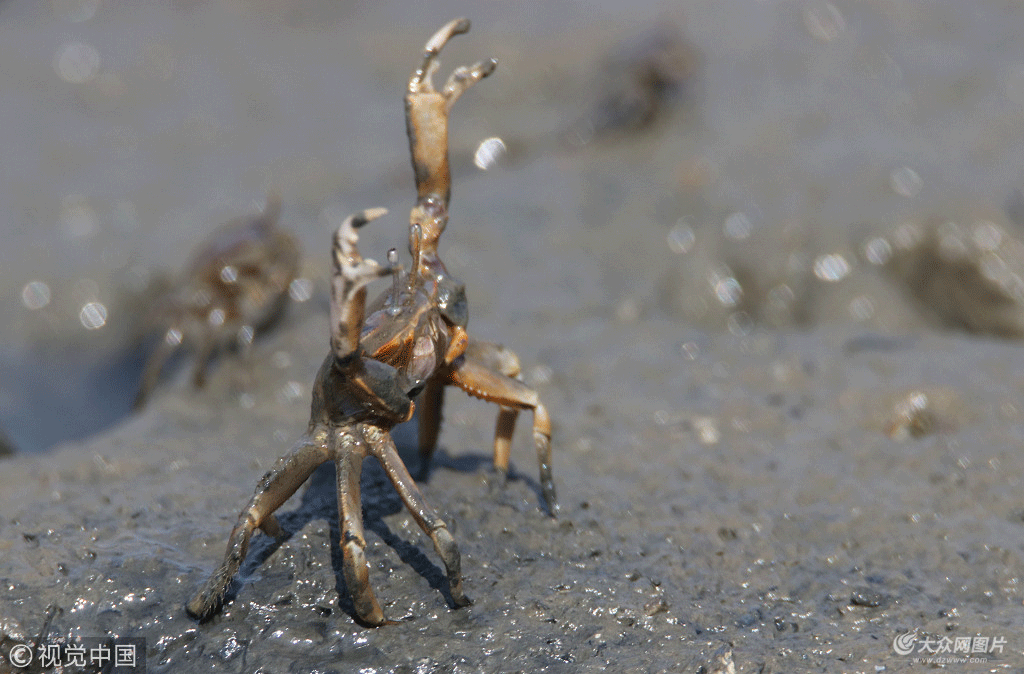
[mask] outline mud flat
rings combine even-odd
[[[332,3],[258,3],[249,9],[199,1],[118,13],[103,3],[7,3],[0,12],[0,44],[11,103],[36,112],[0,129],[29,161],[3,189],[8,211],[2,263],[3,410],[35,415],[37,428],[95,416],[107,403],[95,372],[112,372],[126,408],[141,365],[131,321],[151,278],[178,266],[209,226],[260,204],[268,181],[282,187],[282,220],[303,242],[306,289],[277,330],[254,343],[254,367],[242,378],[233,358],[217,359],[204,390],[192,391],[185,367],[172,365],[144,414],[107,419],[97,434],[29,452],[32,424],[2,418],[16,453],[0,463],[0,658],[19,645],[109,636],[146,638],[147,671],[308,672],[702,671],[706,672],[919,671],[918,657],[970,657],[956,671],[1012,671],[1024,666],[1022,387],[1020,377],[1022,235],[1012,194],[1019,188],[1024,53],[1012,51],[1021,10],[1001,4],[757,3],[692,2],[685,17],[651,6],[631,17],[597,11],[589,24],[557,4],[512,17],[487,7],[445,63],[495,54],[500,70],[465,97],[452,121],[456,187],[441,255],[468,287],[471,334],[510,345],[551,412],[560,518],[543,513],[527,419],[521,419],[512,454],[513,480],[501,490],[489,470],[494,410],[453,390],[425,497],[444,515],[461,549],[469,608],[450,609],[440,562],[378,468],[369,461],[362,485],[373,585],[394,625],[369,630],[354,622],[341,574],[333,467],[322,468],[281,511],[284,543],[257,536],[230,601],[214,620],[199,625],[183,606],[222,557],[228,531],[261,475],[306,429],[311,382],[327,348],[326,247],[332,222],[354,209],[385,205],[393,215],[360,243],[374,258],[405,240],[404,214],[414,201],[400,103],[409,63],[434,27],[467,8],[442,6],[421,17],[385,3],[372,10],[343,12]],[[692,51],[686,83],[651,122],[559,147],[564,131],[608,101],[601,74],[631,53],[630,41],[668,20]],[[508,154],[484,172],[469,161],[482,140],[505,138]],[[395,437],[411,468],[417,463],[412,427],[400,427]],[[105,305],[105,323],[89,329],[81,310],[92,301]],[[53,396],[83,371],[81,394]],[[135,44],[116,35],[154,35]]]

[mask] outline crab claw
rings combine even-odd
[[[477,82],[493,73],[498,63],[493,58],[480,61],[473,65],[456,68],[440,91],[434,88],[432,77],[438,66],[437,58],[442,48],[455,35],[467,32],[471,23],[466,19],[455,19],[440,29],[426,44],[422,63],[411,76],[405,98],[407,128],[419,202],[436,197],[447,207],[450,198],[451,182],[448,152],[448,118],[452,105],[467,90]],[[443,222],[438,229],[437,236],[443,229]]]
[[[383,207],[361,211],[346,218],[339,227],[333,238],[331,302],[332,349],[336,357],[345,358],[355,353],[359,347],[359,339],[365,315],[366,286],[374,280],[394,273],[392,266],[383,266],[373,259],[363,259],[357,247],[358,235],[356,230],[387,212]]]
[[[469,31],[471,23],[467,18],[458,18],[451,21],[436,32],[425,45],[422,65],[414,73],[409,82],[409,93],[435,92],[431,78],[432,74],[437,67],[436,59],[442,49],[454,35],[463,34]]]
[[[451,74],[442,91],[449,110],[454,102],[468,89],[477,82],[493,73],[498,63],[495,58],[489,58],[478,62],[470,67],[463,66],[458,68]]]
[[[441,50],[454,35],[466,33],[470,30],[470,20],[463,18],[457,18],[448,23],[430,38],[425,46],[423,62],[410,78],[408,90],[409,95],[439,93],[434,86],[432,77],[438,66],[437,58]],[[478,62],[470,67],[462,66],[456,69],[449,78],[440,93],[444,100],[446,109],[450,110],[452,104],[472,85],[493,73],[497,65],[497,59],[490,58]]]
[[[384,267],[374,260],[362,258],[357,247],[358,235],[356,230],[387,213],[385,208],[373,208],[351,215],[342,222],[334,236],[333,255],[333,271],[335,278],[340,277],[348,281],[343,299],[348,301],[349,295],[377,278],[391,274],[393,270],[389,267]]]

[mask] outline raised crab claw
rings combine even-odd
[[[554,516],[558,509],[552,473],[549,414],[536,392],[519,380],[521,365],[515,353],[501,345],[467,337],[468,308],[464,285],[450,274],[438,255],[438,241],[448,222],[451,187],[448,146],[448,116],[453,103],[470,87],[493,72],[497,64],[494,59],[483,60],[470,67],[458,67],[439,92],[432,83],[438,54],[452,36],[469,31],[469,20],[457,18],[442,28],[427,43],[422,65],[412,75],[405,99],[407,128],[418,197],[410,215],[409,247],[413,260],[409,271],[396,280],[392,291],[379,297],[370,308],[362,335],[363,346],[377,359],[397,367],[423,392],[419,399],[419,439],[422,467],[427,468],[435,448],[440,428],[444,386],[455,386],[475,397],[500,405],[494,440],[494,464],[504,483],[508,469],[511,440],[519,411],[533,411],[533,436],[540,469],[540,484],[548,510]]]

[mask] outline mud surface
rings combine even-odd
[[[949,671],[1015,671],[1024,666],[1024,510],[1020,358],[1024,262],[1018,195],[1024,146],[1024,8],[1002,2],[695,2],[630,10],[545,3],[524,10],[450,2],[408,10],[396,2],[361,10],[331,2],[164,2],[129,10],[109,2],[0,4],[0,70],[5,143],[0,260],[0,443],[17,449],[0,466],[0,659],[19,643],[104,636],[146,638],[149,672],[496,672],[527,671],[778,672],[922,670],[925,646],[986,648]],[[369,461],[362,484],[373,584],[393,625],[369,630],[355,623],[341,574],[333,469],[327,465],[281,510],[285,542],[257,536],[226,609],[209,624],[189,620],[182,606],[222,557],[228,531],[262,473],[300,437],[308,419],[309,388],[327,347],[327,237],[339,218],[356,209],[385,205],[392,215],[365,231],[361,250],[376,257],[406,240],[404,215],[414,201],[400,96],[424,40],[441,22],[469,14],[475,28],[446,49],[442,69],[496,55],[499,71],[460,100],[452,120],[454,195],[441,255],[468,287],[471,334],[513,347],[553,416],[560,518],[543,513],[526,414],[513,445],[513,480],[502,490],[489,470],[495,408],[451,391],[438,455],[422,489],[460,543],[469,607],[452,611],[440,563],[376,465]],[[305,284],[277,330],[256,339],[251,363],[217,359],[205,390],[191,390],[184,361],[172,366],[144,414],[127,415],[147,347],[140,315],[154,293],[214,224],[259,208],[270,185],[285,198],[281,222],[303,242]],[[629,78],[667,25],[691,51],[662,58],[687,73],[652,93]],[[473,166],[474,151],[488,137],[502,137],[509,151],[485,172]],[[395,434],[410,467],[417,465],[412,427]],[[893,639],[913,632],[910,654],[898,653]]]

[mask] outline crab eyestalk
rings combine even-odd
[[[436,251],[437,240],[446,226],[451,187],[448,145],[448,118],[451,107],[458,98],[475,83],[491,74],[497,66],[496,59],[485,59],[469,67],[456,68],[440,92],[435,88],[432,79],[437,67],[437,56],[452,36],[468,32],[471,22],[462,18],[451,21],[437,32],[426,44],[422,64],[411,77],[405,99],[407,130],[418,196],[417,204],[411,215],[411,222],[420,224],[423,232],[423,251],[429,255]]]
[[[414,221],[410,226],[410,252],[412,257],[411,270],[420,270],[420,262],[423,251],[423,230],[420,224]],[[414,275],[410,274],[408,278],[410,291],[415,284],[416,279]]]
[[[332,252],[331,321],[331,348],[337,359],[345,359],[357,353],[365,314],[366,286],[374,280],[394,273],[394,268],[382,266],[373,259],[363,259],[357,247],[358,235],[356,230],[371,221],[387,213],[385,208],[375,208],[356,213],[345,219],[334,235]]]
[[[389,316],[397,316],[401,311],[401,302],[400,298],[401,286],[401,269],[397,249],[391,247],[387,252],[388,263],[394,271],[392,285],[392,295],[387,301],[388,304],[387,309]]]

